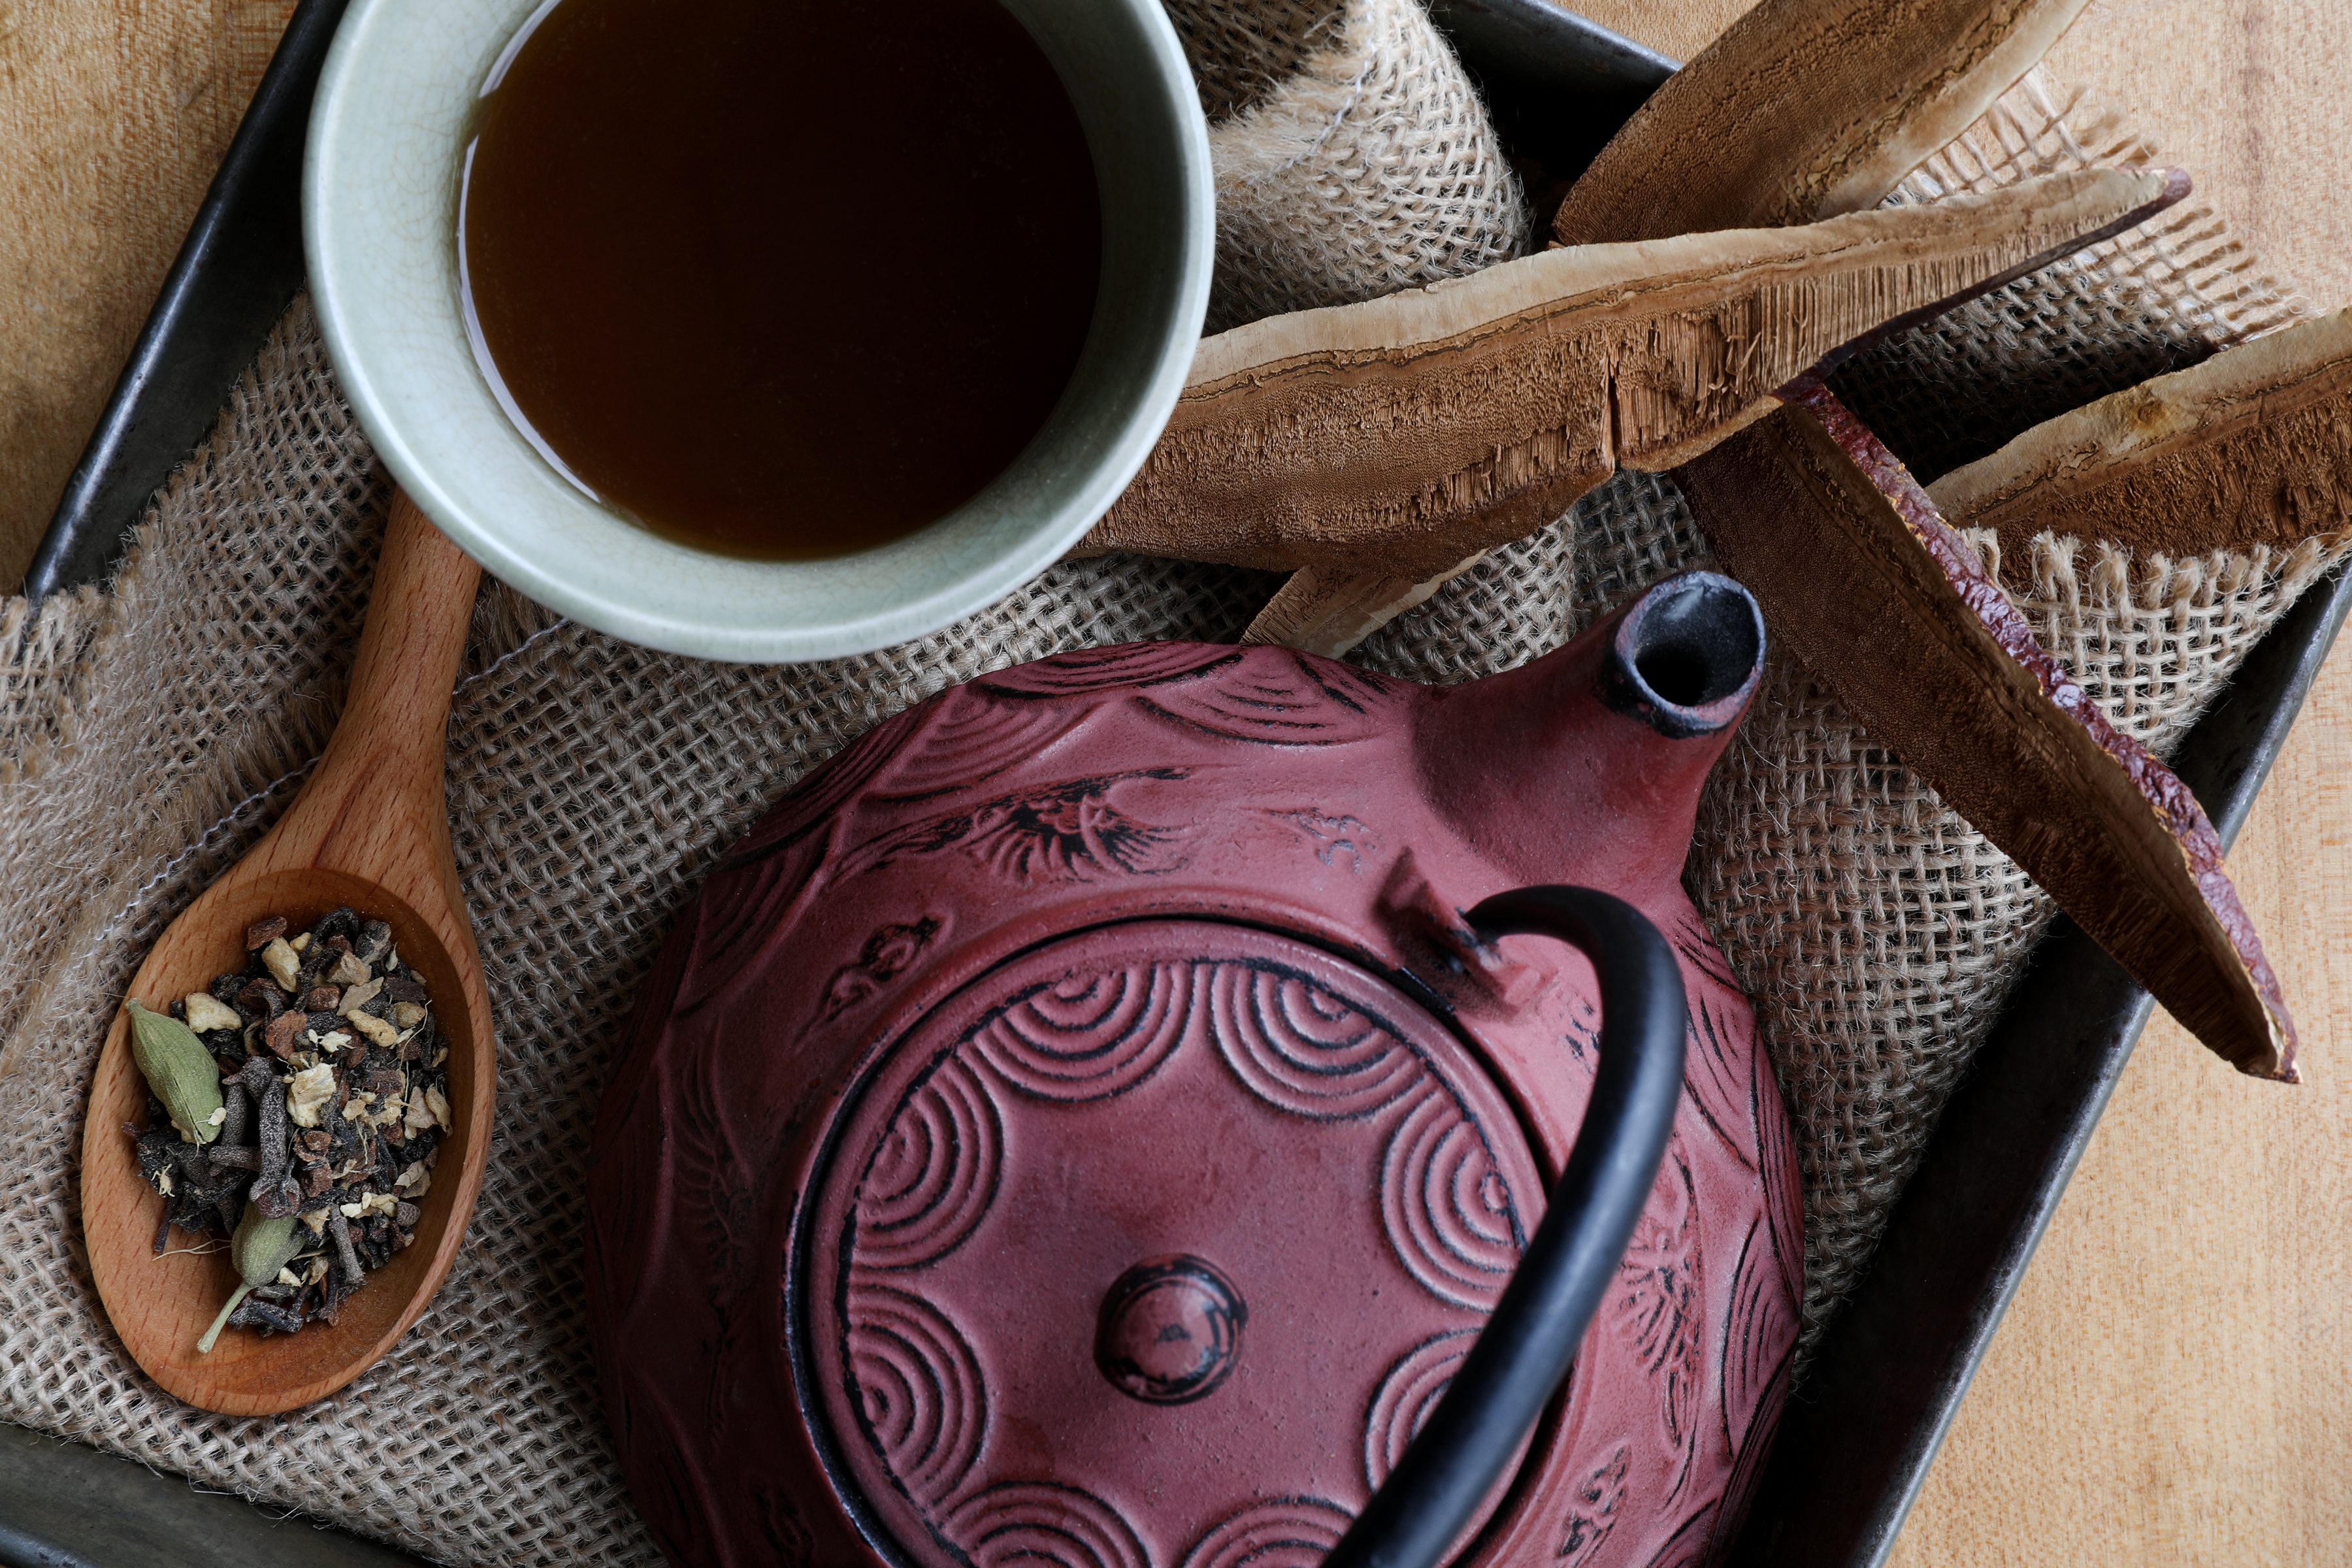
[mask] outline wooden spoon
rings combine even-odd
[[[343,1386],[383,1355],[419,1316],[448,1270],[476,1198],[492,1121],[495,1061],[487,992],[452,854],[444,792],[445,730],[480,571],[401,495],[395,498],[341,723],[306,787],[271,832],[167,927],[131,982],[128,995],[156,1011],[248,962],[243,934],[250,922],[279,913],[299,931],[341,905],[388,921],[401,959],[427,984],[447,1057],[453,1127],[445,1139],[413,1240],[343,1304],[336,1324],[314,1321],[289,1336],[229,1329],[205,1354],[195,1345],[237,1281],[225,1251],[195,1256],[185,1232],[173,1231],[174,1256],[151,1254],[160,1197],[142,1177],[124,1121],[142,1122],[147,1089],[129,1050],[127,1011],[118,1013],[100,1055],[82,1140],[82,1216],[92,1273],[106,1310],[131,1356],[165,1391],[193,1405],[236,1416],[271,1415],[315,1401]]]

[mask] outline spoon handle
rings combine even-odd
[[[404,492],[395,494],[342,716],[313,776],[277,834],[312,864],[339,865],[382,877],[386,848],[404,840],[446,865],[450,856],[443,785],[446,726],[455,679],[466,644],[480,569],[430,522]]]

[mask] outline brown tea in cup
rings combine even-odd
[[[468,328],[480,365],[515,423],[551,462],[602,503],[658,532],[706,551],[772,560],[835,556],[889,542],[947,516],[1003,473],[1039,431],[1067,388],[1094,315],[1103,239],[1094,167],[1076,113],[1043,50],[995,0],[558,0],[534,16],[490,76],[467,158],[457,238]]]

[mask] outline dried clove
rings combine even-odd
[[[278,1081],[267,1058],[257,1055],[249,1058],[243,1066],[239,1079],[250,1100],[257,1104],[272,1084]]]
[[[366,964],[373,966],[380,963],[392,949],[392,932],[388,923],[380,920],[367,920],[362,923],[352,949],[353,955]]]
[[[251,1106],[251,1098],[240,1069],[237,1076],[225,1079],[221,1087],[225,1114],[214,1156],[216,1162],[222,1154],[235,1150],[243,1144]]]
[[[364,1275],[355,1253],[349,1220],[342,1205],[334,1205],[328,1208],[328,1230],[347,1279],[355,1284],[363,1279]]]
[[[228,1326],[251,1327],[281,1332],[292,1332],[300,1329],[303,1321],[289,1311],[257,1297],[247,1298],[227,1319]]]
[[[290,1205],[270,1211],[278,1201],[287,1164],[287,1089],[274,1076],[261,1101],[259,1126],[260,1175],[251,1190],[251,1199],[273,1218],[291,1213]]]

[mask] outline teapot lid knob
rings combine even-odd
[[[1101,1305],[1094,1352],[1097,1366],[1115,1388],[1135,1399],[1150,1404],[1181,1404],[1209,1394],[1230,1373],[1237,1358],[1247,1310],[1237,1289],[1213,1265],[1194,1256],[1177,1254],[1143,1260],[1121,1273],[1107,1292]]]
[[[1474,1046],[1387,979],[1291,937],[1234,923],[1178,918],[1119,922],[1054,939],[989,969],[898,1032],[843,1098],[796,1227],[788,1342],[799,1348],[794,1384],[843,1499],[914,1568],[998,1568],[1023,1553],[1080,1568],[1238,1563],[1265,1540],[1332,1544],[1378,1487],[1471,1344],[1517,1261],[1541,1178],[1509,1100]]]

